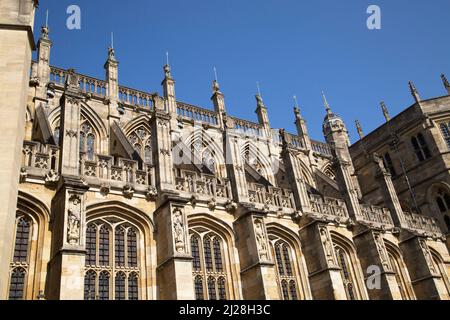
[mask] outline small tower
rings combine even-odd
[[[446,74],[442,74],[441,77],[441,78],[443,82],[444,86],[450,96],[450,84],[448,80],[445,75]]]
[[[168,52],[167,55],[167,63],[165,64],[163,68],[165,76],[164,80],[162,82],[163,90],[163,94],[167,104],[167,111],[171,114],[176,114],[177,110],[176,100],[175,89],[175,81],[172,77],[170,63],[169,65]]]
[[[37,96],[42,99],[47,99],[47,87],[50,81],[50,56],[52,44],[51,40],[49,38],[49,28],[47,24],[41,28],[41,34],[37,46],[38,50],[37,57],[38,59],[36,69],[36,75],[38,87]]]
[[[118,67],[119,63],[116,58],[115,54],[115,50],[112,43],[111,46],[108,50],[108,57],[106,62],[104,66],[106,72],[107,90],[107,97],[109,104],[110,110],[109,117],[118,119],[123,111],[119,105],[119,95],[118,72]]]
[[[390,115],[387,107],[384,101],[383,100],[380,104],[382,111],[383,114],[387,123],[388,122],[391,120],[391,116]]]
[[[271,130],[267,107],[264,104],[263,99],[260,92],[259,91],[259,84],[258,86],[258,92],[255,96],[257,104],[257,108],[255,112],[256,112],[258,118],[258,122],[264,127],[267,136],[270,136],[270,130]]]
[[[416,103],[420,103],[421,102],[421,98],[418,91],[416,87],[412,81],[409,81],[409,87],[412,95],[416,102]]]
[[[220,90],[220,86],[216,75],[214,82],[213,80],[212,89],[213,94],[211,98],[211,99],[213,103],[215,111],[218,115],[218,121],[220,126],[223,127],[224,123],[223,124],[224,117],[226,114],[226,110],[224,96],[222,92]],[[215,67],[214,69],[215,73],[216,73]]]
[[[361,214],[361,209],[359,205],[359,197],[361,193],[357,177],[355,175],[355,171],[349,149],[350,142],[347,129],[342,119],[332,112],[331,108],[324,94],[323,95],[323,99],[327,114],[324,121],[323,128],[324,135],[327,142],[331,146],[333,157],[333,168],[336,174],[336,178],[340,187],[341,193],[347,204],[350,216],[355,219]]]
[[[348,131],[343,120],[339,116],[332,112],[331,108],[324,93],[322,93],[323,100],[326,111],[326,114],[323,125],[323,131],[325,139],[328,144],[336,149],[336,151],[341,158],[348,161],[351,161],[349,150],[350,142],[349,138]]]
[[[302,116],[298,102],[297,96],[294,96],[294,112],[296,121],[295,122],[297,130],[298,135],[303,138],[304,143],[307,150],[311,150],[311,142],[309,136],[306,122]]]
[[[359,120],[356,120],[355,122],[356,128],[360,139],[361,141],[364,137],[363,129],[362,128],[361,124]]]

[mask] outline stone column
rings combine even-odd
[[[409,272],[416,296],[420,300],[439,300],[448,299],[448,295],[445,294],[447,291],[440,279],[439,270],[433,260],[426,238],[413,235],[405,239],[406,234],[403,234],[400,244],[400,248],[403,254],[404,260]]]
[[[190,244],[185,205],[187,202],[170,195],[165,198],[164,202],[157,210],[154,215],[157,230],[156,234],[157,250],[157,281],[159,289],[159,299],[166,300],[195,300],[195,295],[192,274],[193,270],[192,263],[192,256],[190,250]]]
[[[64,177],[60,181],[56,194],[52,202],[52,235],[51,258],[49,265],[49,276],[46,291],[46,297],[50,300],[83,300],[84,296],[84,276],[85,256],[86,252],[85,243],[86,218],[85,213],[85,193],[88,188],[77,177]]]
[[[234,227],[237,236],[237,241],[236,245],[239,253],[241,268],[241,275],[243,295],[245,300],[280,300],[281,298],[276,279],[276,271],[270,247],[263,215],[257,212],[253,212],[241,206],[240,210],[245,210],[235,222]]]
[[[346,300],[345,288],[341,276],[341,270],[338,264],[329,230],[327,225],[318,221],[310,221],[301,228],[300,233],[300,237],[303,244],[302,248],[309,273],[309,278],[313,299],[322,300]]]
[[[296,203],[296,208],[300,209],[304,213],[311,212],[311,207],[310,200],[308,195],[307,186],[300,167],[300,161],[295,154],[296,151],[289,147],[289,143],[286,139],[285,131],[281,129],[280,133],[283,143],[282,157],[286,168],[286,172],[289,172],[288,178],[291,186],[293,187],[294,198]]]
[[[234,124],[230,117],[226,119],[228,129],[226,129],[225,134],[225,149],[226,155],[225,159],[226,163],[227,171],[231,184],[233,197],[236,202],[240,203],[245,202],[249,202],[248,187],[245,175],[245,163],[240,154],[240,149],[239,142],[240,136],[233,134]]]
[[[173,165],[172,146],[172,140],[170,130],[170,115],[160,110],[155,110],[154,114],[151,120],[150,125],[154,136],[153,141],[153,157],[155,164],[155,172],[156,186],[159,191],[164,190],[173,190],[175,182],[174,179]],[[159,96],[155,99],[159,101]],[[155,105],[159,103],[156,101]]]
[[[69,70],[66,81],[66,88],[60,102],[61,106],[60,137],[60,163],[59,167],[61,171],[61,176],[79,176],[80,156],[79,147],[80,141],[81,102],[82,98],[81,91],[78,85],[78,79],[73,70]]]
[[[2,121],[2,133],[0,137],[0,187],[2,191],[0,195],[1,206],[0,211],[0,299],[7,299],[8,295],[7,289],[9,281],[9,267],[12,256],[12,252],[14,245],[14,227],[16,212],[20,168],[25,126],[25,113],[27,101],[30,68],[31,66],[32,52],[35,48],[33,32],[34,16],[36,1],[1,0],[0,5],[0,117]]]
[[[372,289],[368,288],[368,293],[371,300],[402,300],[402,297],[398,287],[397,281],[385,245],[382,233],[379,231],[373,230],[363,227],[365,230],[357,234],[354,238],[354,242],[356,246],[359,259],[363,270],[368,270],[369,267],[374,266],[380,268],[380,275],[381,285],[380,289]]]

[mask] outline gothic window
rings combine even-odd
[[[296,284],[297,280],[294,274],[293,261],[292,259],[291,248],[286,242],[279,240],[273,244],[272,249],[275,255],[277,270],[278,282],[281,286],[281,291],[283,300],[298,300],[297,286]]]
[[[135,130],[130,134],[128,138],[132,145],[134,149],[139,155],[145,163],[150,164],[152,163],[152,139],[150,131],[144,126],[140,126],[139,128]]]
[[[393,178],[395,178],[397,175],[392,159],[389,153],[386,153],[383,158],[385,168],[387,169]]]
[[[87,249],[85,283],[84,291],[86,300],[92,299],[109,300],[139,300],[139,284],[140,272],[138,260],[139,253],[138,238],[138,233],[137,229],[124,222],[114,218],[114,220],[99,220],[88,224],[86,234],[86,245]]]
[[[59,146],[60,136],[60,127],[56,127],[54,130],[54,138],[56,146]]]
[[[21,300],[25,298],[26,290],[26,278],[28,273],[30,252],[31,231],[32,223],[31,219],[25,216],[20,216],[16,219],[14,252],[11,265],[10,277],[9,296],[9,300]]]
[[[436,199],[436,203],[440,211],[444,218],[444,221],[446,225],[448,230],[450,230],[450,196],[445,190],[441,189],[440,189],[437,194]]]
[[[115,300],[125,300],[126,277],[125,273],[121,272],[120,272],[116,274],[115,281]]]
[[[434,264],[437,266],[437,271],[446,288],[448,293],[450,294],[450,283],[446,269],[446,268],[445,264],[441,258],[436,252],[432,251],[432,256]]]
[[[13,269],[11,273],[10,283],[9,296],[9,300],[24,300],[25,286],[26,271],[24,268],[18,267],[14,269]]]
[[[193,278],[196,297],[197,300],[226,300],[228,295],[227,292],[227,274],[223,259],[223,241],[219,236],[213,233],[200,234],[192,233],[191,236],[191,250],[193,257]]]
[[[406,282],[402,273],[402,269],[396,256],[395,256],[390,252],[388,253],[392,268],[395,275],[396,280],[399,291],[402,298],[402,300],[408,300],[407,289],[407,287]]]
[[[426,141],[422,133],[419,133],[416,137],[412,137],[411,141],[415,151],[417,157],[420,162],[424,161],[430,158],[431,158],[431,153]]]
[[[110,286],[110,275],[108,272],[104,271],[100,273],[99,278],[99,282],[98,287],[99,285],[98,293],[99,291],[98,297],[99,295],[99,300],[109,300],[110,294],[109,290]]]
[[[95,142],[96,140],[94,131],[92,125],[88,122],[90,121],[84,120],[82,117],[82,124],[80,128],[80,153],[82,153],[86,154],[86,158],[90,161],[94,161],[95,147]]]
[[[446,143],[448,148],[450,149],[450,123],[441,123],[440,127],[441,129],[442,134]]]
[[[96,277],[96,273],[93,271],[88,271],[85,276],[84,283],[84,299],[87,300],[96,300],[95,293]]]
[[[341,247],[335,244],[335,251],[339,266],[341,269],[341,274],[344,285],[346,291],[347,299],[350,300],[357,300],[354,290],[354,276],[351,268],[350,259],[346,251]]]
[[[201,261],[199,247],[199,238],[195,235],[194,234],[191,238],[191,247],[193,259],[193,265],[194,271],[201,271]]]

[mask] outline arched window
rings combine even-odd
[[[126,277],[125,273],[121,272],[120,272],[116,274],[115,281],[115,300],[125,300],[126,294]]]
[[[450,230],[450,196],[444,189],[440,189],[437,194],[436,197],[436,203],[440,211],[444,218],[444,220],[448,230]]]
[[[431,158],[431,153],[426,141],[422,133],[420,133],[416,136],[411,138],[411,142],[415,151],[417,157],[420,162],[421,162],[430,158]]]
[[[450,128],[449,123],[441,123],[440,128],[443,136],[448,148],[450,149]]]
[[[106,220],[99,220],[88,224],[86,234],[86,245],[87,249],[85,283],[85,299],[116,300],[139,300],[139,271],[138,254],[139,250],[138,243],[138,233],[137,229],[125,222],[121,222],[116,219],[110,221]]]
[[[87,300],[95,300],[96,298],[95,296],[96,274],[95,272],[91,270],[86,273],[84,281],[84,299]]]
[[[9,297],[10,300],[20,300],[25,299],[26,289],[26,277],[28,273],[29,265],[31,230],[32,223],[31,219],[25,216],[19,216],[16,220],[14,254],[12,259],[10,276]]]
[[[228,295],[227,290],[227,274],[223,259],[223,243],[221,238],[217,235],[213,233],[205,233],[203,234],[191,233],[191,250],[193,257],[193,278],[196,297],[197,300],[218,300],[216,299],[226,300]]]
[[[392,159],[389,153],[386,153],[383,158],[385,168],[387,169],[393,178],[395,178],[397,175]]]
[[[407,284],[404,278],[404,275],[402,271],[402,268],[398,260],[398,257],[388,250],[388,254],[392,269],[395,274],[395,276],[397,284],[402,300],[409,300],[409,296],[407,292]]]
[[[139,155],[145,163],[150,164],[152,163],[152,137],[150,131],[145,126],[141,126],[132,132],[128,137],[129,140],[135,150]]]
[[[431,252],[434,264],[437,266],[437,270],[446,289],[447,289],[447,293],[450,294],[450,280],[447,273],[445,264],[439,254],[433,250],[431,250]]]
[[[82,124],[80,128],[80,152],[86,154],[86,158],[90,161],[94,161],[95,147],[96,138],[95,135],[92,125],[86,120],[82,118]]]
[[[354,289],[354,276],[352,270],[351,264],[350,263],[350,259],[345,249],[335,244],[335,250],[338,261],[339,266],[341,269],[341,274],[344,285],[346,291],[347,299],[350,300],[356,300],[357,298]]]
[[[281,286],[281,292],[283,300],[298,300],[297,286],[296,284],[297,280],[294,271],[292,256],[291,251],[291,247],[285,242],[281,240],[277,240],[273,245],[272,249],[275,255],[277,270],[278,282]]]

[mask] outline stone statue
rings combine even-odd
[[[262,221],[260,219],[256,219],[254,223],[255,225],[255,233],[257,244],[257,248],[261,259],[266,260],[268,260],[268,253],[266,239]]]
[[[333,246],[328,233],[326,229],[321,227],[320,232],[321,240],[322,242],[326,258],[328,265],[332,265],[331,266],[335,265],[335,260],[334,255]]]
[[[175,209],[174,213],[173,214],[173,224],[174,234],[175,248],[178,253],[185,253],[185,245],[184,228],[183,217],[182,213],[180,209]]]
[[[67,240],[70,245],[77,245],[79,244],[80,236],[80,221],[78,217],[69,209],[68,212],[68,225],[67,236]]]

